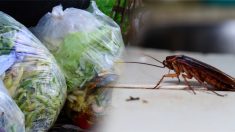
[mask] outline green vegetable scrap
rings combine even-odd
[[[0,55],[6,55],[10,53],[13,47],[13,43],[11,39],[9,38],[7,38],[3,37],[7,35],[7,32],[11,31],[10,30],[10,28],[8,27],[5,28],[0,28]],[[1,24],[0,26],[1,27]]]
[[[92,78],[93,79],[96,74],[106,70],[107,69],[111,67],[109,66],[113,63],[111,60],[120,53],[121,48],[118,42],[112,41],[114,40],[108,39],[111,37],[112,33],[110,29],[103,27],[102,30],[95,32],[85,33],[87,32],[78,32],[67,35],[64,39],[64,41],[61,48],[55,53],[54,54],[58,63],[62,67],[63,71],[65,74],[69,90],[73,90],[75,88],[79,87],[83,87],[85,83],[89,82]],[[110,60],[112,62],[108,62],[104,59]]]

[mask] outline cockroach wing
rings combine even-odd
[[[223,82],[223,83],[235,86],[235,79],[227,74],[216,68],[210,65],[193,58],[186,56],[182,55],[182,56],[177,57],[177,61],[178,61],[185,64],[186,65],[190,66],[191,68],[195,68],[208,74],[208,75],[212,76],[217,79]]]

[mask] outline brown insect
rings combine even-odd
[[[148,65],[163,68],[167,67],[169,70],[173,70],[175,73],[170,74],[170,73],[163,75],[159,82],[157,84],[154,88],[157,88],[164,78],[169,77],[173,78],[176,77],[180,81],[179,77],[181,74],[183,78],[185,83],[188,87],[189,89],[193,91],[194,94],[196,94],[194,90],[190,85],[187,79],[191,79],[194,78],[203,86],[209,90],[220,96],[225,96],[214,92],[217,91],[235,91],[235,79],[227,74],[212,66],[200,61],[190,57],[183,55],[177,55],[167,56],[165,60],[162,62],[150,56],[146,55],[147,56],[163,64],[163,66],[159,66],[151,64],[138,62],[124,62],[127,63],[135,63]]]

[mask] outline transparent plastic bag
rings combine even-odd
[[[5,88],[1,79],[0,80],[0,132],[24,132],[25,130],[24,120],[24,116],[23,114],[11,97],[8,94]]]
[[[48,49],[52,52],[59,64],[62,68],[66,78],[69,91],[70,91],[79,87],[83,87],[85,83],[89,82],[97,74],[108,70],[112,68],[114,61],[118,59],[122,52],[124,46],[119,26],[111,19],[97,11],[98,9],[94,7],[89,7],[92,9],[93,13],[87,11],[74,8],[68,8],[63,11],[61,6],[57,6],[53,8],[52,13],[48,13],[40,19],[36,27],[32,28],[33,33],[45,44]],[[92,5],[95,6],[94,2]]]
[[[42,41],[55,57],[58,63],[63,70],[66,78],[69,94],[67,104],[69,111],[74,111],[69,113],[75,117],[77,122],[81,122],[86,118],[92,117],[94,114],[97,115],[102,112],[93,108],[104,109],[110,96],[106,93],[110,93],[100,87],[97,88],[100,82],[95,81],[103,78],[107,79],[106,83],[113,82],[116,78],[113,68],[115,60],[118,60],[123,50],[124,46],[120,28],[112,19],[106,16],[98,10],[94,1],[93,2],[87,11],[74,8],[68,8],[63,11],[62,6],[57,6],[53,8],[52,12],[47,14],[41,18],[36,27],[32,28],[33,33]],[[79,112],[78,117],[77,114],[72,112]],[[82,128],[87,128],[88,125]]]
[[[46,131],[52,126],[56,119],[65,101],[67,90],[65,79],[62,73],[56,63],[55,59],[49,52],[43,44],[26,28],[21,24],[6,14],[0,11],[0,56],[7,59],[2,59],[1,65],[11,64],[10,68],[6,69],[0,69],[0,71],[6,70],[5,75],[3,79],[5,86],[19,107],[25,115],[25,119],[26,131]]]

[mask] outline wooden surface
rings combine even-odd
[[[158,90],[146,89],[142,89],[143,85],[150,87],[154,86],[159,79],[165,74],[168,73],[168,69],[162,69],[143,65],[131,64],[119,64],[118,68],[120,74],[120,78],[116,84],[116,86],[121,88],[114,88],[112,102],[105,117],[97,131],[106,132],[156,132],[158,131],[163,132],[180,131],[178,132],[198,131],[203,132],[214,131],[235,131],[235,92],[218,92],[221,94],[227,94],[227,97],[220,97],[210,92],[206,91],[194,80],[190,81],[193,87],[200,88],[195,92],[198,94],[194,95],[190,90],[183,90],[186,86],[182,83],[178,84],[176,79],[169,78],[165,79]],[[176,54],[182,54],[187,55],[205,62],[214,66],[234,77],[235,75],[235,55],[223,54],[204,54],[184,52],[170,52],[166,51],[145,49],[128,48],[123,58],[127,61],[135,61],[148,62],[158,64],[158,63],[142,55],[144,53],[155,57],[161,60],[165,59],[166,56]],[[131,96],[140,98],[140,100],[132,101],[125,101]],[[128,86],[130,85],[134,85],[134,87],[126,89],[120,86]]]

